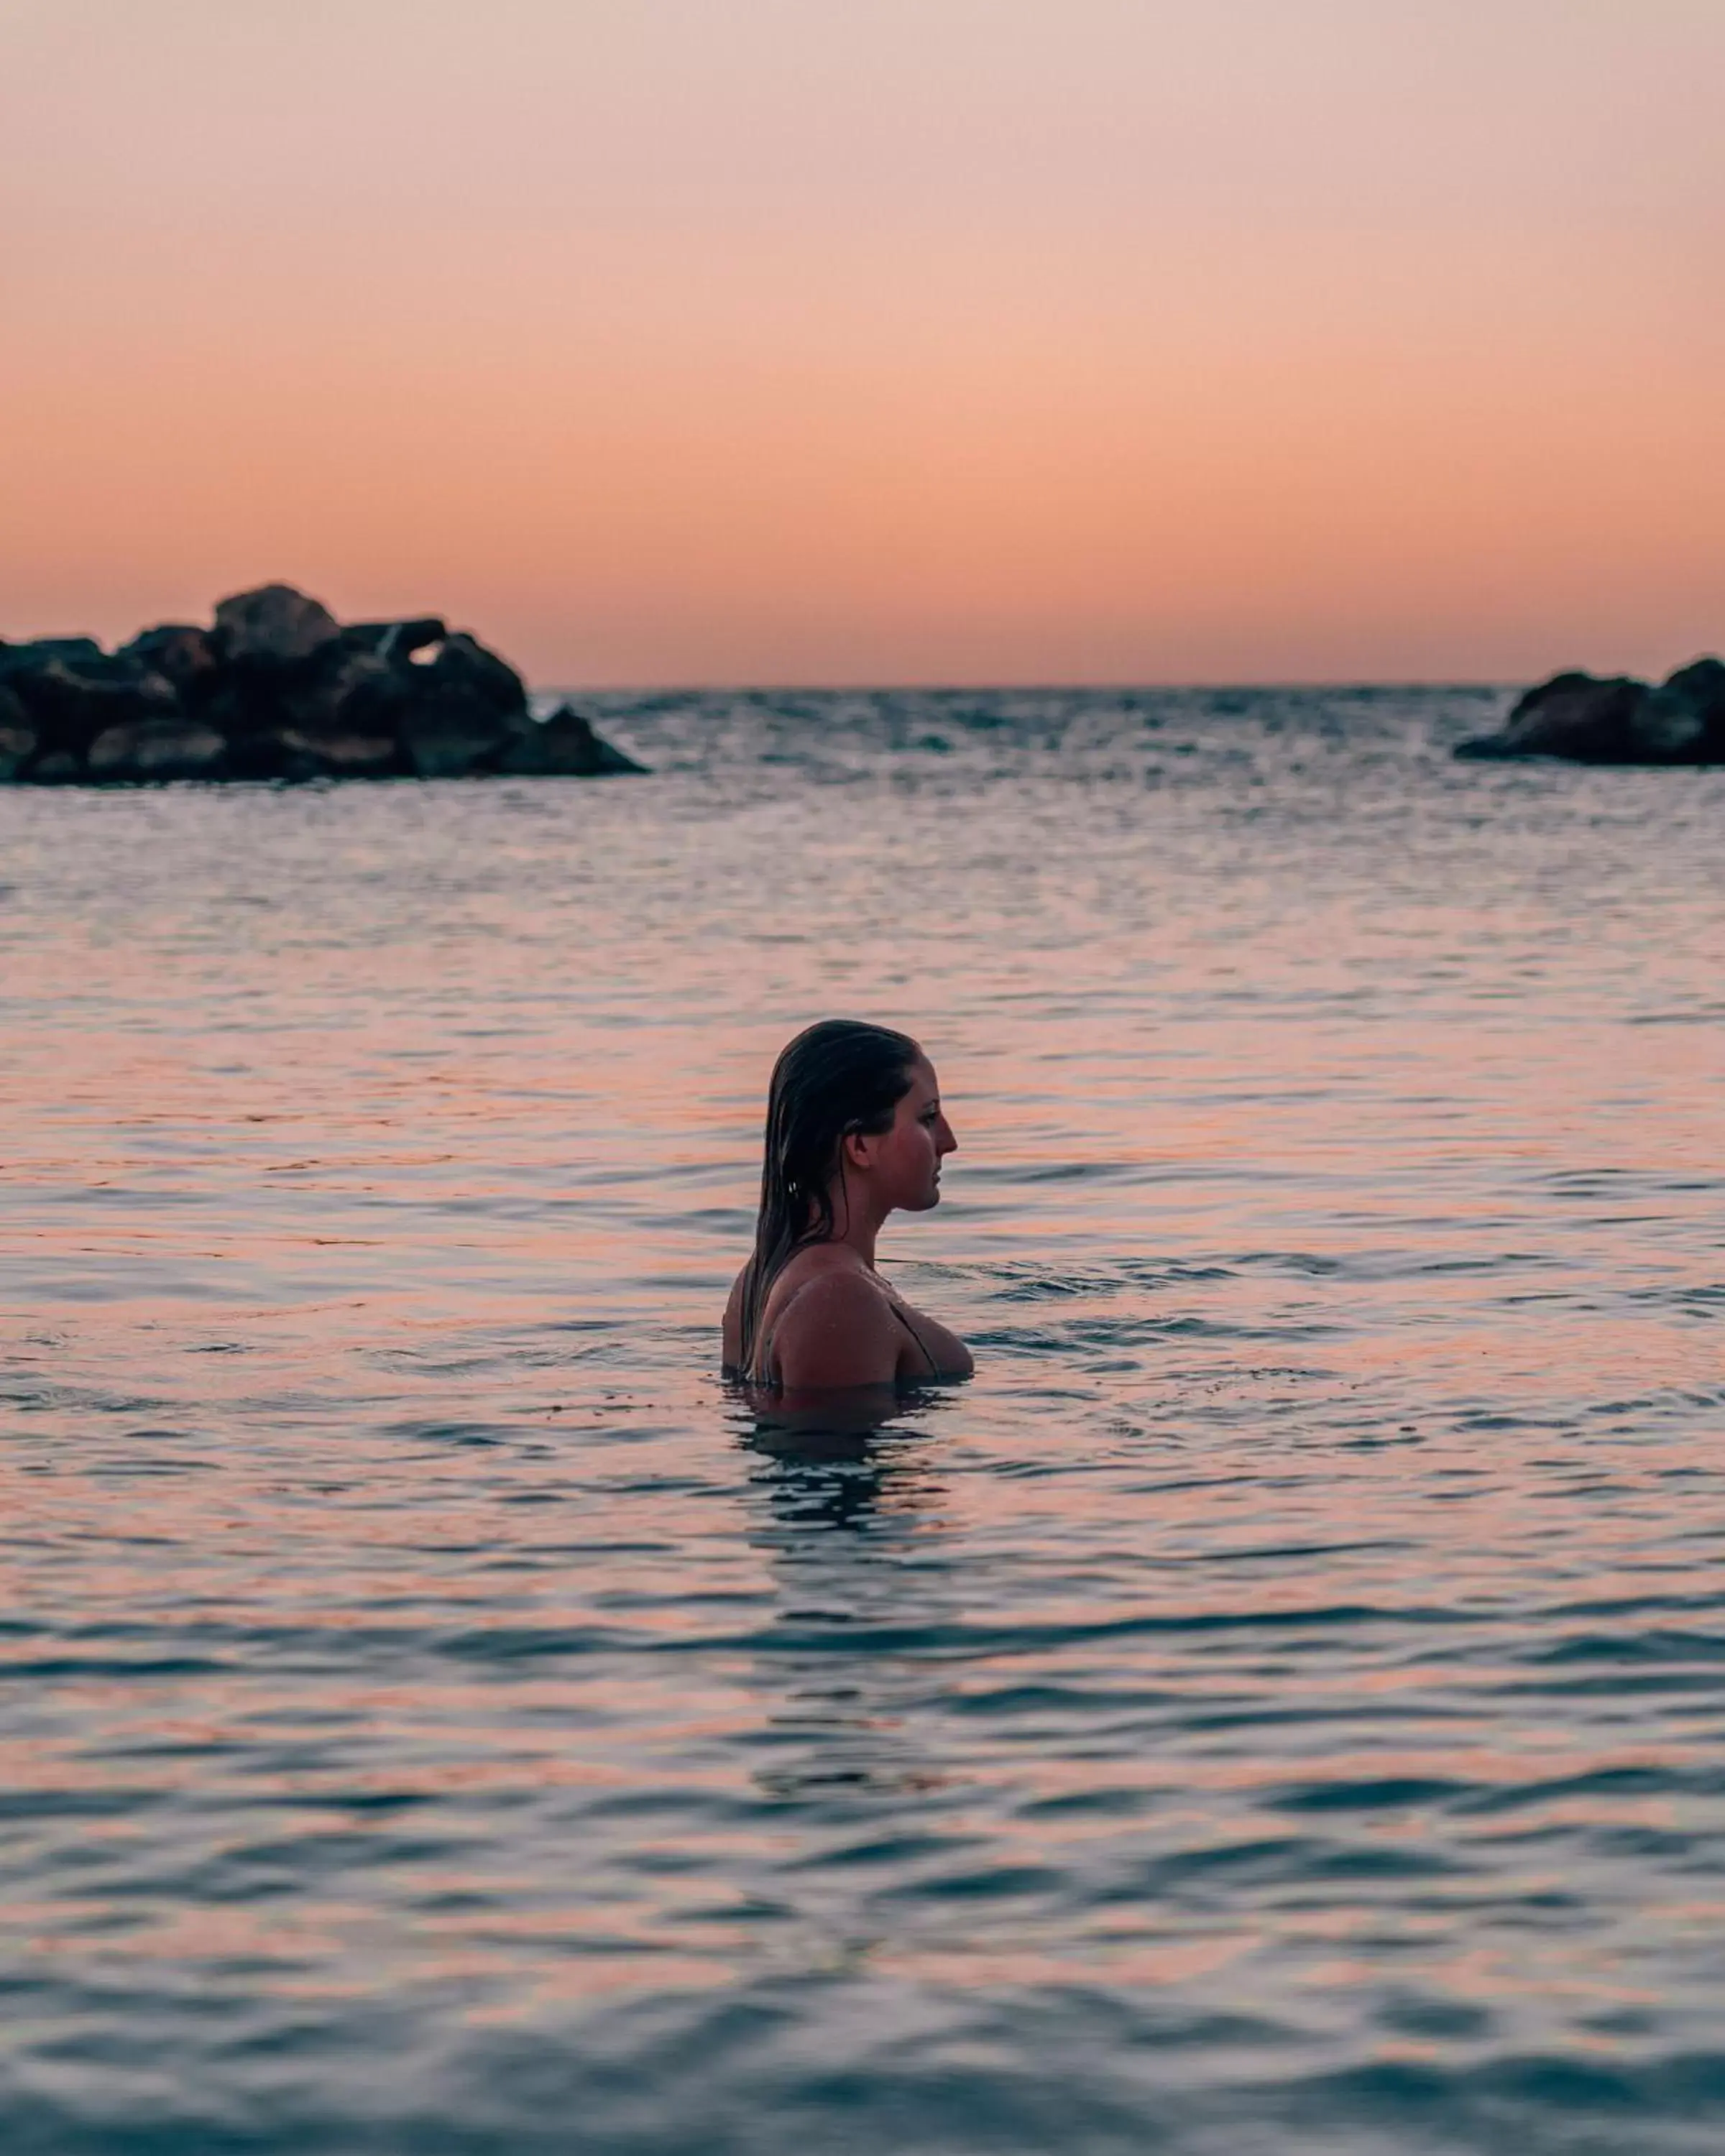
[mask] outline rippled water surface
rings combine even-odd
[[[1502,707],[1483,692],[610,699],[601,723],[656,767],[640,782],[0,795],[3,1268],[0,2146],[35,2151],[764,2152],[1708,2152],[1725,2146],[1725,774],[1453,765],[1446,745]],[[888,1270],[975,1342],[979,1375],[850,1449],[776,1446],[716,1380],[716,1315],[749,1234],[766,1069],[789,1030],[832,1011],[906,1024],[934,1054],[961,1144],[937,1216],[888,1229]]]

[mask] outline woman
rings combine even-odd
[[[942,1325],[906,1304],[875,1270],[876,1238],[891,1210],[926,1211],[938,1204],[941,1161],[957,1149],[932,1067],[914,1040],[887,1029],[850,1020],[826,1020],[802,1032],[782,1052],[773,1070],[768,1105],[761,1199],[753,1254],[736,1280],[724,1318],[724,1361],[727,1373],[785,1396],[886,1389],[902,1383],[969,1376],[974,1365],[966,1346]]]

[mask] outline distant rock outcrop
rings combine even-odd
[[[497,775],[595,777],[644,768],[596,735],[588,721],[567,706],[542,723],[532,716],[521,677],[475,638],[434,618],[342,625],[316,600],[280,583],[223,600],[210,629],[173,624],[148,629],[110,654],[89,638],[56,639],[0,646],[0,783],[136,784],[177,779],[305,780]]]
[[[319,602],[285,584],[272,584],[223,600],[215,609],[213,643],[229,663],[254,660],[286,665],[311,657],[341,634],[335,617]]]
[[[640,772],[644,767],[597,734],[588,719],[565,704],[530,733],[518,737],[505,752],[500,768],[515,774],[536,776],[555,772],[586,778]]]
[[[1696,765],[1725,763],[1725,663],[1710,656],[1680,670],[1657,688],[1625,676],[1604,679],[1580,672],[1562,673],[1523,695],[1497,734],[1464,741],[1455,753],[1468,759],[1555,757],[1587,762],[1626,765]]]

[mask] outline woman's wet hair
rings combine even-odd
[[[861,1021],[831,1019],[814,1024],[795,1037],[781,1052],[772,1074],[765,1127],[761,1195],[754,1250],[745,1272],[741,1318],[742,1368],[754,1368],[758,1321],[775,1278],[798,1248],[829,1238],[835,1224],[829,1187],[846,1134],[879,1133],[890,1128],[922,1052],[917,1042],[901,1032]]]

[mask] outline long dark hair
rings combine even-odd
[[[753,1371],[758,1323],[773,1281],[798,1248],[830,1238],[835,1224],[829,1185],[844,1137],[853,1132],[878,1133],[889,1128],[922,1050],[911,1037],[890,1029],[856,1020],[829,1019],[809,1027],[782,1050],[772,1074],[765,1126],[761,1194],[754,1250],[745,1271],[741,1317],[741,1368]]]

